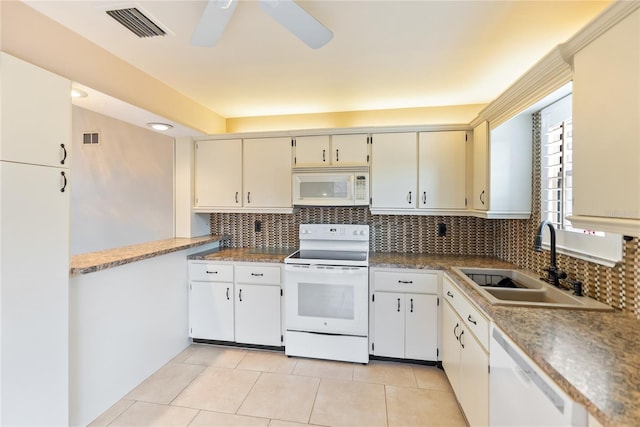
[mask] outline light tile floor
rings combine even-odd
[[[109,426],[248,426],[293,427],[303,425],[337,426],[466,426],[461,414],[444,373],[435,367],[375,361],[366,365],[300,358],[290,358],[282,353],[198,344],[194,344],[160,369],[94,421],[90,427]]]

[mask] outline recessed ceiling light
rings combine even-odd
[[[74,98],[80,98],[89,96],[87,94],[87,93],[81,90],[76,88],[72,88],[71,93],[71,97]]]
[[[151,123],[147,123],[148,126],[155,130],[160,131],[165,131],[170,129],[174,127],[170,124],[153,122]]]

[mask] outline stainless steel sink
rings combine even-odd
[[[571,292],[554,287],[535,276],[526,273],[520,270],[504,269],[470,268],[454,268],[453,270],[459,273],[464,280],[471,285],[492,304],[497,305],[520,306],[554,308],[564,308],[590,310],[600,310],[609,311],[614,310],[609,306],[584,296],[574,296]]]

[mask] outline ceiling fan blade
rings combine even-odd
[[[259,2],[262,9],[289,31],[313,49],[317,49],[323,46],[332,39],[333,33],[327,28],[292,0],[260,0]]]
[[[209,0],[209,1],[191,37],[191,44],[197,46],[214,46],[220,38],[233,14],[238,3],[236,0]]]

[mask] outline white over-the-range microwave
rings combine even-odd
[[[324,170],[320,168],[301,170],[294,170],[292,176],[292,200],[294,206],[369,206],[369,174],[368,169],[340,169]]]

